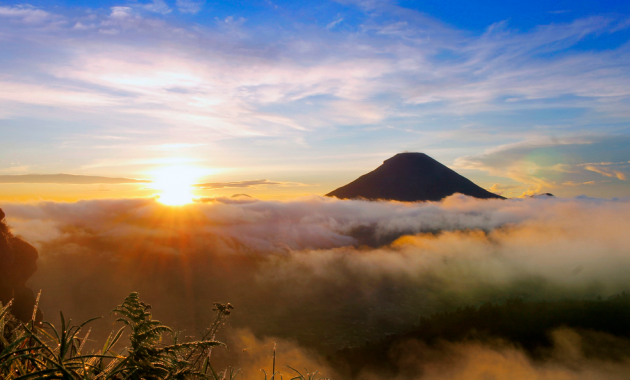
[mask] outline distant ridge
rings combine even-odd
[[[553,194],[549,193],[541,193],[539,194],[535,194],[529,197],[534,198],[555,198],[555,196]]]
[[[354,181],[325,195],[345,199],[351,199],[362,198],[370,200],[391,200],[411,202],[418,201],[438,201],[453,194],[458,193],[482,199],[505,199],[478,186],[471,181],[423,153],[400,153],[384,161],[384,163],[375,170],[360,177]]]

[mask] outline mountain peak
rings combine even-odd
[[[394,163],[398,164],[407,163],[411,163],[420,164],[424,163],[428,164],[437,163],[441,165],[440,163],[424,153],[416,152],[402,152],[404,153],[399,153],[383,161],[383,163],[390,163],[390,164]]]
[[[384,163],[389,162],[393,162],[405,160],[415,160],[428,159],[433,160],[433,159],[424,153],[416,152],[405,152],[401,153],[398,153],[395,155],[385,160]]]
[[[352,182],[325,195],[342,199],[362,198],[372,200],[382,199],[413,202],[414,201],[438,201],[455,193],[459,193],[483,199],[498,198],[503,198],[480,187],[424,153],[403,152],[396,155],[384,161],[382,165],[373,171],[362,176]]]

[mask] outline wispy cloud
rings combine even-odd
[[[630,162],[602,162],[598,163],[586,163],[578,165],[586,170],[601,174],[606,177],[614,178],[618,178],[620,180],[626,181],[627,179],[626,171],[630,170]]]
[[[147,4],[143,5],[144,8],[152,12],[166,14],[171,12],[171,10],[164,0],[152,0]]]
[[[477,39],[466,38],[436,22],[434,27],[447,30],[432,41],[421,39],[413,15],[397,22],[369,26],[363,34],[337,34],[335,38],[303,36],[290,39],[263,40],[246,26],[232,26],[230,31],[184,29],[133,11],[131,7],[113,7],[108,17],[78,16],[68,25],[93,25],[92,32],[73,35],[73,30],[61,27],[48,39],[56,49],[73,52],[65,60],[53,60],[36,69],[56,81],[40,84],[47,89],[36,93],[76,92],[76,101],[66,96],[52,96],[49,105],[62,107],[69,102],[82,103],[80,94],[111,99],[117,112],[130,112],[174,124],[215,129],[230,135],[273,134],[285,129],[308,130],[320,126],[346,124],[371,124],[404,115],[400,105],[432,105],[431,113],[473,114],[492,109],[510,109],[526,106],[526,102],[572,95],[588,98],[606,98],[617,101],[629,95],[630,81],[625,69],[625,55],[602,53],[598,55],[576,53],[552,61],[536,59],[536,54],[563,50],[588,35],[607,32],[612,26],[612,20],[597,17],[540,28],[527,34],[516,34],[503,27],[492,28]],[[48,15],[44,11],[28,8],[6,8],[5,13]],[[159,1],[144,5],[157,12],[166,12],[165,3]],[[440,58],[437,54],[446,48],[458,57],[451,61]],[[266,111],[267,106],[277,107],[290,104],[294,112]],[[277,54],[269,55],[255,46],[278,46]],[[179,1],[180,9],[196,10],[193,3]],[[23,78],[18,67],[8,67],[14,78]],[[134,48],[136,38],[144,39],[142,51]],[[118,38],[102,40],[101,33],[112,35],[122,33]],[[308,66],[300,61],[304,53],[310,56]],[[36,100],[16,99],[23,104],[37,104]],[[20,80],[12,86],[33,86]],[[515,101],[502,103],[501,99],[510,96]],[[419,108],[413,113],[421,115],[428,111]],[[345,107],[349,101],[358,105],[353,108]],[[379,107],[387,107],[388,112],[378,112]],[[310,98],[313,106],[302,103]],[[156,110],[154,104],[167,105]],[[96,40],[100,49],[92,49]],[[66,41],[72,35],[72,46]]]
[[[590,185],[594,185],[597,183],[594,181],[590,181],[579,183],[577,183],[572,181],[568,181],[563,183],[562,184],[562,185],[567,186],[575,186]]]
[[[574,145],[590,144],[590,140],[582,138],[577,138],[561,140],[546,138],[538,138],[538,139],[501,146],[478,155],[461,157],[455,160],[454,167],[461,169],[472,169],[485,171],[493,175],[497,176],[510,178],[521,183],[534,186],[536,191],[541,191],[547,188],[553,188],[554,185],[540,176],[539,171],[546,169],[557,170],[565,170],[562,166],[558,167],[558,162],[545,166],[541,163],[531,159],[532,152],[541,149],[552,147],[556,149],[560,146],[567,145],[576,146]]]
[[[342,18],[340,18],[336,20],[329,23],[326,27],[327,29],[331,29],[338,25],[339,23],[343,22],[344,19]]]
[[[23,22],[27,24],[37,24],[45,21],[51,19],[51,14],[48,12],[30,5],[24,5],[6,6],[0,6],[0,18],[11,21],[11,20]]]
[[[205,4],[205,0],[177,0],[176,5],[181,13],[186,13],[195,14],[199,12]]]
[[[592,173],[597,173],[604,176],[626,181],[626,172],[630,167],[627,161],[594,163],[584,162],[586,157],[599,156],[607,149],[610,156],[622,158],[628,155],[623,148],[615,152],[615,139],[619,140],[622,148],[626,143],[624,137],[609,138],[600,136],[583,136],[562,139],[554,138],[540,138],[514,144],[510,144],[489,150],[479,155],[459,157],[454,164],[454,168],[481,170],[495,176],[509,178],[522,184],[527,188],[526,194],[561,188],[565,186],[573,187],[581,185],[590,185],[595,184],[598,177],[593,177]],[[496,184],[496,190],[500,192],[502,185]]]
[[[615,132],[617,123],[630,119],[630,53],[624,48],[595,51],[573,49],[582,39],[613,33],[630,25],[626,20],[611,16],[586,18],[540,26],[524,32],[510,29],[508,22],[496,23],[480,35],[471,35],[423,14],[400,7],[391,2],[370,1],[352,2],[365,17],[358,26],[340,14],[328,24],[279,32],[274,22],[251,24],[237,15],[214,20],[212,24],[188,25],[170,20],[177,14],[161,15],[171,9],[161,0],[80,13],[23,6],[0,7],[0,17],[12,23],[0,23],[0,48],[15,59],[0,61],[0,117],[20,124],[33,117],[67,125],[58,139],[70,140],[73,135],[86,133],[85,120],[89,120],[89,135],[135,135],[129,144],[144,145],[213,143],[233,139],[257,140],[279,138],[312,147],[336,137],[356,148],[365,131],[370,131],[373,145],[382,137],[374,127],[394,126],[393,131],[421,132],[423,139],[412,140],[399,136],[390,143],[407,148],[407,143],[422,146],[427,141],[448,141],[452,145],[465,145],[473,138],[478,151],[538,137],[542,128],[554,130],[563,140],[598,125],[602,134]],[[130,148],[114,158],[86,150],[82,165],[116,159],[140,160]],[[554,181],[531,174],[540,168],[532,166],[513,171],[510,175],[545,187]],[[199,13],[203,2],[179,0],[175,5],[180,12]],[[562,119],[548,126],[534,117]],[[482,169],[486,166],[469,162],[465,167]],[[83,145],[99,145],[86,138]]]
[[[270,186],[291,187],[309,186],[301,183],[291,182],[277,182],[264,179],[259,180],[238,181],[232,182],[222,182],[208,183],[196,184],[193,186],[202,189],[213,189],[236,188],[258,188]]]
[[[511,195],[514,191],[521,190],[522,193],[522,186],[520,185],[507,185],[496,183],[487,189],[487,190],[493,193],[503,196],[507,196]]]
[[[95,176],[81,175],[59,174],[24,174],[20,175],[0,175],[0,183],[9,184],[26,183],[37,184],[35,183],[44,184],[118,184],[141,183],[149,183],[153,181],[145,179],[136,179],[109,177]]]

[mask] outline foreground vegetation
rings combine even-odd
[[[132,293],[111,312],[123,326],[109,335],[99,350],[87,352],[86,343],[90,334],[89,321],[75,326],[61,314],[59,327],[49,323],[37,324],[35,314],[30,322],[24,323],[17,320],[10,314],[11,302],[0,309],[0,379],[15,380],[30,379],[99,380],[165,380],[188,379],[233,380],[240,376],[238,370],[230,367],[216,371],[211,362],[213,348],[224,345],[214,339],[218,330],[234,309],[230,304],[214,303],[215,318],[199,339],[184,338],[152,317],[150,306],[141,301],[137,293]],[[502,304],[486,303],[477,307],[470,306],[421,318],[416,326],[405,333],[393,335],[376,342],[368,342],[364,346],[344,349],[329,357],[329,362],[347,378],[353,378],[363,371],[398,376],[400,369],[390,353],[395,346],[411,339],[430,346],[439,347],[440,342],[484,341],[500,338],[525,350],[535,359],[538,355],[544,360],[545,348],[552,345],[549,332],[560,327],[603,332],[625,340],[598,341],[593,345],[586,345],[585,356],[608,360],[627,360],[630,356],[630,323],[630,294],[622,293],[605,300],[574,300],[527,302],[513,298]],[[275,346],[271,373],[259,372],[264,380],[284,380],[276,369]],[[296,374],[286,380],[322,380],[316,373],[302,373],[289,367]]]
[[[152,318],[151,307],[139,299],[138,293],[132,293],[112,312],[124,326],[116,332],[112,332],[97,352],[85,353],[85,345],[91,330],[84,330],[93,319],[75,326],[61,314],[61,324],[58,328],[47,321],[40,325],[35,322],[35,312],[30,323],[21,323],[10,314],[11,302],[0,309],[0,380],[44,379],[85,380],[168,380],[191,379],[233,380],[239,372],[231,367],[217,373],[210,361],[213,347],[224,345],[214,339],[219,327],[230,314],[233,307],[229,304],[215,303],[216,318],[200,339],[196,341],[181,341],[179,334]],[[114,346],[127,334],[130,343],[120,352],[116,352]],[[305,377],[297,371],[294,379],[315,380],[317,374],[309,374]],[[163,344],[163,334],[170,334],[170,344]],[[275,371],[275,355],[274,351],[274,372],[270,378],[279,377]]]

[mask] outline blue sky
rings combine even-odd
[[[323,194],[378,166],[385,158],[402,151],[423,151],[487,188],[511,196],[547,191],[563,196],[586,195],[608,197],[628,196],[630,169],[630,4],[619,1],[490,2],[392,1],[227,1],[62,1],[0,2],[0,175],[61,173],[149,179],[164,166],[194,166],[203,182],[223,182],[268,179],[270,184],[245,189],[256,196],[283,197],[310,193]],[[142,187],[106,185],[54,187],[10,184],[0,189],[0,197],[10,198],[20,194],[83,197],[144,195]]]

